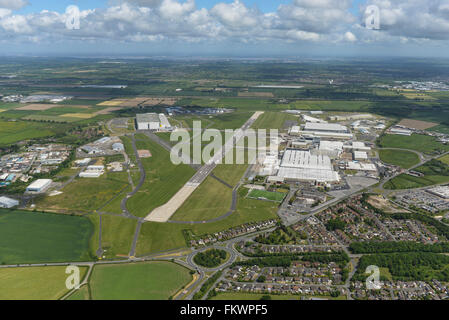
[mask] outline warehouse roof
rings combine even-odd
[[[281,167],[304,168],[313,169],[324,169],[331,170],[332,166],[331,161],[329,157],[324,155],[313,155],[309,152],[289,149],[285,151],[282,161]]]
[[[347,132],[348,130],[346,126],[343,126],[339,124],[333,123],[319,123],[307,122],[305,125],[305,130],[310,131],[318,130],[321,131],[326,131]]]
[[[1,204],[5,204],[8,207],[13,207],[18,205],[19,203],[19,201],[7,197],[1,196],[0,198],[0,202]]]
[[[51,183],[52,183],[52,180],[50,179],[39,179],[37,180],[28,186],[28,189],[40,189],[46,186]]]
[[[137,122],[160,122],[160,119],[158,114],[154,113],[148,113],[144,114],[137,114],[136,117]]]

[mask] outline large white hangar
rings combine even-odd
[[[338,182],[340,179],[338,172],[334,171],[331,160],[328,155],[313,155],[308,151],[293,150],[289,149],[285,151],[278,174],[278,177],[285,179],[283,180],[298,181],[307,181],[323,183],[327,183]]]
[[[171,129],[171,126],[167,118],[164,114],[148,113],[144,114],[137,114],[136,117],[137,130],[167,130]]]

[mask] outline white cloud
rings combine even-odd
[[[357,41],[357,37],[351,32],[349,31],[344,34],[344,39],[349,42],[355,42]]]
[[[28,1],[24,0],[0,0],[0,8],[4,8],[8,9],[17,10],[22,8],[28,4]]]

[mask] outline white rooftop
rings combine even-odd
[[[319,169],[332,170],[332,166],[331,161],[329,157],[324,155],[312,155],[309,151],[291,150],[289,149],[285,151],[281,164],[281,167],[301,168],[310,169]]]
[[[339,124],[333,123],[317,123],[307,122],[305,126],[305,130],[308,131],[313,131],[317,130],[322,131],[330,131],[343,132],[347,132],[348,130],[346,126],[343,126]]]

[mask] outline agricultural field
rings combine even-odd
[[[265,199],[271,201],[278,202],[280,203],[285,198],[286,194],[284,193],[275,192],[271,192],[263,190],[258,190],[254,189],[249,192],[247,197],[249,198],[258,199]]]
[[[77,178],[61,190],[62,194],[40,198],[35,200],[36,207],[48,211],[63,213],[90,213],[101,208],[105,205],[117,195],[122,193],[128,185],[127,172],[108,172],[98,178]]]
[[[144,183],[138,192],[128,200],[127,205],[129,211],[136,216],[143,217],[147,215],[154,209],[166,203],[194,174],[194,169],[186,165],[181,165],[177,166],[171,163],[169,152],[156,143],[151,140],[143,134],[138,134],[136,137],[136,145],[138,150],[149,150],[153,156],[149,158],[141,159],[143,165],[146,172],[146,178]]]
[[[419,156],[411,151],[399,150],[379,150],[379,156],[382,162],[389,164],[398,166],[407,169],[412,167],[420,162]]]
[[[91,260],[89,252],[89,241],[93,233],[94,226],[88,219],[81,217],[34,212],[18,211],[12,211],[0,209],[0,263],[12,264],[21,263],[58,262],[72,261]]]
[[[107,215],[102,215],[102,226],[101,230],[102,236],[102,248],[105,250],[104,255],[108,258],[117,259],[117,257],[121,257],[128,256],[137,224],[137,220],[117,216]]]
[[[181,288],[189,283],[192,279],[188,269],[174,263],[172,262],[150,262],[126,264],[104,265],[95,265],[90,281],[91,294],[93,300],[166,300],[178,292]]]
[[[408,189],[419,188],[449,182],[449,166],[446,164],[437,160],[432,160],[414,170],[421,173],[425,175],[421,177],[417,177],[406,174],[402,174],[394,178],[385,184],[385,189]]]
[[[17,121],[13,122],[0,120],[0,146],[5,145],[12,144],[19,141],[30,139],[41,138],[51,136],[55,134],[55,131],[51,130],[56,126],[53,124],[51,124],[32,122]]]
[[[425,135],[413,134],[411,136],[395,135],[385,135],[381,138],[380,145],[383,148],[396,148],[413,150],[424,153],[429,154],[433,154],[437,152],[444,152],[449,151],[449,146],[441,143],[437,141],[435,137]]]
[[[58,300],[69,291],[66,287],[65,283],[68,275],[65,272],[66,266],[47,266],[45,267],[6,268],[0,270],[0,300]],[[80,267],[80,281],[84,278],[87,272],[87,267]]]

